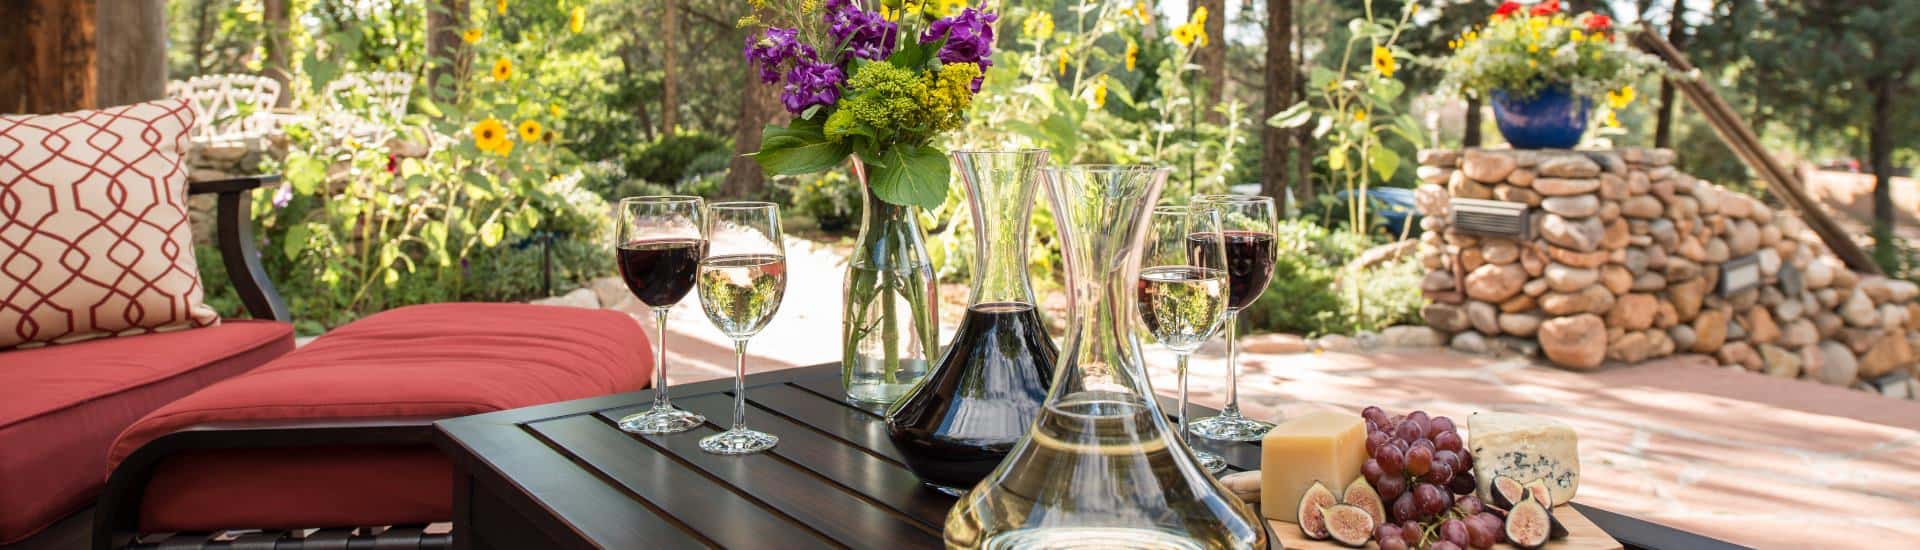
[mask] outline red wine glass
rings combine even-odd
[[[669,401],[666,354],[666,326],[669,310],[686,296],[694,286],[699,264],[706,254],[705,207],[701,198],[693,196],[644,196],[621,199],[619,205],[617,265],[624,281],[635,297],[653,310],[656,330],[653,380],[654,400],[649,410],[624,417],[618,423],[621,429],[632,433],[654,435],[682,432],[705,423],[703,415],[674,407]]]

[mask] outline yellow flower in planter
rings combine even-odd
[[[1390,50],[1384,47],[1375,46],[1372,51],[1372,63],[1374,68],[1384,76],[1391,78],[1397,69],[1397,63]]]
[[[511,61],[503,58],[495,62],[492,67],[490,74],[494,80],[503,82],[511,78],[513,70]]]
[[[522,140],[530,142],[539,140],[542,134],[542,128],[540,124],[533,120],[525,120],[518,125],[517,130]]]
[[[501,147],[503,143],[510,143],[507,136],[507,129],[501,121],[491,118],[487,118],[474,126],[471,130],[475,140],[476,147],[484,151],[493,151]]]
[[[1605,123],[1608,128],[1619,128],[1621,125],[1614,111],[1608,111],[1605,118]]]
[[[469,44],[474,44],[481,40],[484,36],[484,29],[474,28],[463,32],[461,36],[463,41]]]
[[[583,32],[586,14],[584,7],[576,7],[571,10],[569,24],[569,28],[572,32],[577,34]]]
[[[1611,108],[1616,109],[1624,108],[1635,99],[1635,92],[1631,85],[1626,85],[1622,89],[1607,93],[1607,99],[1608,103]]]
[[[1129,37],[1128,42],[1128,46],[1125,52],[1125,66],[1128,71],[1135,70],[1140,52],[1139,44]]]

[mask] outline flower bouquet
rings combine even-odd
[[[946,153],[933,144],[941,134],[959,128],[989,65],[997,14],[950,1],[921,4],[855,0],[780,2],[751,0],[756,10],[743,24],[765,28],[747,39],[743,53],[764,84],[780,84],[780,102],[793,117],[789,123],[766,126],[759,151],[750,155],[768,172],[784,176],[816,173],[848,164],[864,191],[864,212],[859,238],[849,263],[843,298],[843,380],[851,400],[884,407],[906,393],[927,371],[939,348],[934,275],[921,227],[911,208],[937,209],[948,196],[949,165]]]
[[[1546,0],[1529,6],[1510,1],[1502,3],[1484,26],[1468,29],[1448,44],[1455,52],[1443,62],[1443,88],[1463,95],[1490,98],[1502,134],[1517,148],[1568,148],[1577,144],[1591,117],[1598,115],[1611,127],[1619,126],[1614,111],[1626,107],[1635,97],[1631,82],[1662,69],[1659,61],[1620,42],[1609,16],[1587,12],[1571,16],[1563,12],[1558,0]],[[1604,109],[1593,111],[1593,101],[1605,96]]]

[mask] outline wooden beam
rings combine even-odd
[[[116,106],[157,99],[164,97],[167,78],[165,0],[108,0],[108,4],[100,6],[97,12],[97,99],[100,106]]]
[[[0,91],[0,113],[57,113],[96,107],[95,84],[95,0],[4,0],[0,5],[0,16],[7,22],[0,27]]]
[[[1808,226],[1819,235],[1833,253],[1855,271],[1871,274],[1881,274],[1880,268],[1851,237],[1847,232],[1831,219],[1805,191],[1796,174],[1787,169],[1764,148],[1757,135],[1716,92],[1699,80],[1697,69],[1671,44],[1644,24],[1630,37],[1635,46],[1663,59],[1676,74],[1667,79],[1685,95],[1691,104],[1704,115],[1715,132],[1766,184],[1769,191],[1799,213]]]

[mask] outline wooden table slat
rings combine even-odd
[[[728,548],[790,548],[798,541],[815,540],[817,544],[825,542],[825,536],[769,511],[753,500],[676,461],[609,424],[591,416],[582,415],[528,424],[528,428],[559,445],[582,464],[611,479],[650,505],[651,509],[669,516],[713,543]],[[751,530],[738,529],[742,521],[756,526]]]
[[[851,443],[898,465],[904,465],[904,459],[887,436],[885,424],[878,417],[840,401],[831,399],[791,386],[748,391],[748,400],[831,436]]]
[[[916,520],[935,530],[943,529],[946,514],[952,505],[952,499],[924,487],[912,472],[901,466],[875,459],[865,451],[786,418],[752,407],[748,412],[748,426],[778,436],[781,440],[772,452],[821,476]],[[732,402],[729,395],[706,395],[674,401],[677,405],[713,419],[730,419]],[[599,413],[605,418],[616,418],[643,408],[638,406],[628,409],[615,409]]]

